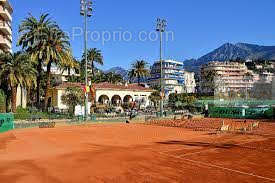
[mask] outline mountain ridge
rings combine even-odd
[[[211,61],[221,61],[221,62],[225,61],[241,59],[242,60],[248,60],[246,59],[255,60],[259,59],[268,60],[275,60],[275,46],[263,46],[254,44],[242,43],[238,43],[234,44],[230,43],[226,43],[221,46],[205,55],[197,59],[193,59],[185,60],[184,62],[186,70],[198,72],[199,69],[201,65],[206,64]]]

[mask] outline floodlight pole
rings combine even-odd
[[[160,116],[163,117],[164,100],[164,92],[163,75],[163,67],[162,50],[163,34],[164,31],[165,33],[165,29],[167,25],[166,24],[166,20],[162,20],[158,18],[157,21],[157,26],[156,31],[159,32],[160,32],[160,84],[161,92],[160,109]]]
[[[81,15],[84,16],[84,46],[85,64],[85,92],[85,119],[87,122],[88,118],[88,91],[86,91],[87,89],[88,83],[88,79],[87,64],[88,66],[87,59],[87,38],[87,18],[90,17],[91,17],[92,7],[91,8],[92,2],[89,0],[80,0],[81,9],[80,12]]]

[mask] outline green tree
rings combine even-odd
[[[121,82],[123,82],[123,79],[121,75],[112,73],[111,71],[110,73],[104,74],[105,79],[104,77],[105,82],[107,82],[115,84]]]
[[[139,60],[135,61],[132,65],[132,67],[129,73],[130,80],[131,79],[137,78],[138,80],[139,85],[141,81],[141,78],[144,78],[150,75],[150,72],[148,68],[148,63],[146,61],[142,60]]]
[[[6,105],[5,107],[6,101],[6,97],[4,92],[0,89],[0,113],[2,113],[6,112]]]
[[[85,100],[84,96],[84,92],[82,88],[76,87],[70,87],[66,89],[66,93],[61,97],[62,102],[66,105],[69,106],[69,110],[70,114],[74,114],[75,112],[75,107],[78,105],[84,105],[84,100]]]
[[[98,73],[93,77],[92,77],[91,81],[93,82],[91,83],[99,83],[107,81],[105,79],[105,74],[102,72],[100,72]]]
[[[36,60],[40,60],[38,59],[43,58],[44,62],[47,67],[46,74],[46,93],[44,105],[44,109],[46,109],[48,100],[47,101],[49,94],[49,90],[51,86],[50,82],[51,80],[51,70],[52,64],[54,64],[58,67],[61,68],[63,67],[68,68],[72,68],[76,66],[75,60],[74,59],[71,54],[71,52],[69,38],[62,30],[57,27],[53,27],[53,28],[49,27],[47,33],[47,40],[43,42],[43,46],[38,48],[33,55],[33,59]]]
[[[161,91],[154,91],[154,93],[153,91],[149,97],[149,100],[153,102],[154,104],[155,109],[157,109],[158,104],[161,99],[160,92]]]
[[[202,84],[203,88],[207,89],[211,92],[210,93],[214,94],[215,90],[217,89],[218,85],[217,79],[218,75],[216,71],[210,70],[211,71],[206,71],[202,72],[202,76],[201,74],[202,80]]]
[[[33,68],[30,59],[30,57],[26,54],[25,53],[17,52],[18,53],[10,54],[11,53],[5,54],[0,56],[2,61],[5,63],[1,65],[0,76],[1,83],[2,82],[6,82],[11,90],[11,95],[12,95],[11,99],[12,103],[12,112],[16,113],[16,102],[17,90],[18,86],[22,87],[23,88],[27,88],[31,87],[36,80],[36,71],[34,67]]]
[[[185,93],[178,94],[174,93],[173,93],[169,95],[169,105],[174,108],[178,108],[184,106],[188,106],[186,107],[192,106],[195,101],[196,101],[196,97],[192,95],[189,95]]]

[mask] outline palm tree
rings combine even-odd
[[[149,97],[149,100],[153,102],[155,109],[157,109],[157,105],[161,99],[160,91],[154,91],[154,93],[153,91]]]
[[[88,49],[87,52],[87,56],[88,66],[92,71],[92,76],[95,77],[95,63],[100,64],[98,65],[102,65],[104,64],[103,59],[103,57],[101,51],[95,48],[91,48],[93,49]],[[85,63],[85,54],[83,54],[82,59],[82,67],[84,67]],[[81,69],[84,70],[84,68]]]
[[[46,93],[44,105],[44,109],[46,109],[48,102],[49,91],[51,78],[51,68],[53,63],[59,67],[75,67],[76,65],[74,58],[72,56],[70,46],[69,38],[62,30],[57,27],[52,27],[54,28],[49,27],[48,29],[47,27],[47,37],[43,42],[41,47],[37,47],[37,50],[34,51],[32,55],[33,60],[37,60],[42,59],[44,60],[44,64],[47,66],[46,77]]]
[[[49,18],[49,14],[42,14],[39,19],[37,19],[33,16],[31,15],[22,21],[21,25],[19,27],[19,33],[23,33],[22,34],[19,39],[17,45],[22,46],[22,49],[28,52],[31,56],[33,61],[35,61],[36,65],[37,69],[37,87],[36,94],[37,106],[40,107],[40,86],[42,78],[42,74],[43,72],[42,67],[44,62],[45,56],[41,51],[38,55],[39,50],[44,48],[45,44],[44,44],[46,40],[47,42],[49,28],[57,28],[58,26]],[[37,58],[37,60],[34,60],[34,58]]]
[[[71,76],[71,70],[75,70],[74,71],[75,74],[80,73],[80,64],[74,57],[73,60],[70,62],[66,62],[65,64],[61,64],[60,67],[62,70],[62,74],[66,71],[68,71],[68,76]]]
[[[137,78],[138,80],[138,84],[140,84],[141,78],[144,78],[150,75],[148,74],[150,73],[148,67],[148,63],[146,61],[142,60],[138,60],[136,61],[132,64],[132,68],[129,73],[129,75],[130,79]]]
[[[16,52],[18,53],[10,54],[11,53],[5,54],[0,56],[4,62],[4,63],[5,64],[1,65],[0,77],[2,82],[6,82],[11,90],[12,96],[11,100],[12,102],[12,112],[16,113],[16,102],[17,90],[18,86],[22,87],[27,88],[32,86],[36,79],[36,71],[34,67],[33,68],[29,57],[26,53]]]

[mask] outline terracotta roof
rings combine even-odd
[[[120,90],[125,90],[142,91],[154,91],[153,89],[149,88],[146,87],[141,84],[127,84],[129,85],[121,84],[113,84],[106,82],[102,83],[92,84],[95,88],[96,89],[103,89]],[[83,83],[75,83],[65,82],[53,88],[58,89],[65,89],[69,87],[82,87],[82,88],[86,85]]]
[[[75,83],[65,82],[53,88],[60,89],[65,89],[69,87],[83,87],[86,85],[83,83]]]
[[[127,84],[129,85],[121,84],[113,84],[105,82],[103,83],[94,84],[95,88],[98,89],[104,89],[121,90],[127,90],[144,91],[154,91],[153,89],[149,88],[146,87],[139,84]]]

